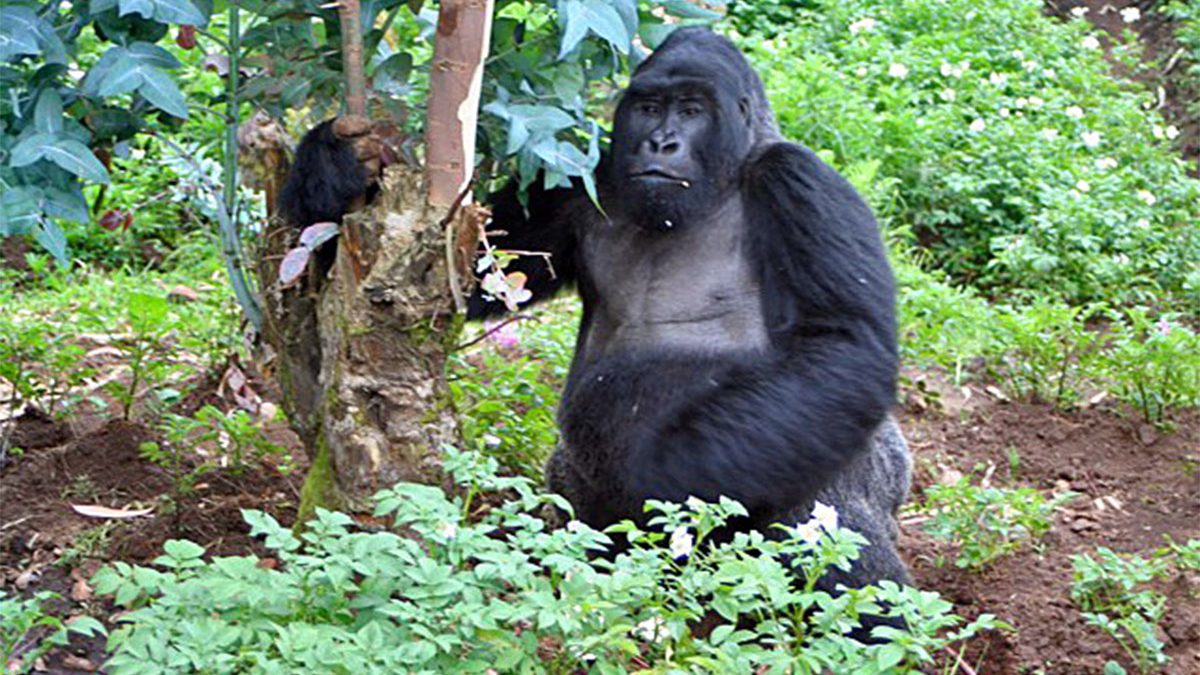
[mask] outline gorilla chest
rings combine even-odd
[[[591,322],[583,347],[590,359],[620,351],[660,348],[694,350],[708,353],[766,349],[768,341],[762,315],[760,285],[747,257],[740,204],[735,203],[701,222],[696,222],[672,231],[652,232],[618,222],[598,224],[586,237],[583,253],[591,293],[585,294]]]

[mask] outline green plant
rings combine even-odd
[[[1080,396],[1079,388],[1087,374],[1090,361],[1102,337],[1100,333],[1088,329],[1085,323],[1104,308],[1099,304],[1069,307],[1057,301],[1040,298],[1021,308],[997,307],[994,316],[995,324],[990,369],[1013,397],[1052,402],[1057,408],[1066,408],[1076,403]]]
[[[48,601],[59,596],[53,593],[42,592],[23,600],[10,597],[0,590],[0,663],[7,673],[25,673],[32,672],[38,659],[53,647],[67,644],[71,633],[86,635],[107,634],[102,624],[92,617],[79,617],[68,623],[45,612],[43,608]]]
[[[785,135],[819,149],[832,150],[839,166],[878,159],[880,177],[899,181],[892,219],[910,225],[919,245],[959,283],[969,283],[992,292],[1052,296],[1074,305],[1092,301],[1121,305],[1167,298],[1182,307],[1195,304],[1200,286],[1200,237],[1190,225],[1200,218],[1200,187],[1162,136],[1163,123],[1146,88],[1114,74],[1087,21],[1059,21],[1043,15],[1043,3],[1032,0],[1005,0],[983,4],[965,0],[816,0],[814,9],[796,8],[788,28],[769,40],[748,34],[742,39],[764,77]],[[1133,72],[1138,68],[1136,45],[1117,44],[1107,52]]]
[[[1042,493],[1032,488],[996,488],[973,486],[965,477],[953,485],[934,485],[927,488],[922,508],[932,516],[923,527],[932,535],[955,543],[958,549],[955,564],[962,568],[980,569],[1003,556],[1013,554],[1027,544],[1037,545],[1038,540],[1051,528],[1054,509],[1074,497],[1074,493],[1059,494],[1047,500]]]
[[[103,558],[106,554],[113,533],[123,525],[118,521],[108,521],[79,533],[64,550],[55,564],[62,567],[69,568],[87,560]]]
[[[715,526],[744,511],[735,503],[657,504],[651,532],[624,525],[604,534],[575,521],[552,531],[536,515],[548,506],[567,507],[561,498],[534,493],[529,479],[498,477],[495,459],[447,449],[446,466],[460,486],[452,498],[436,486],[401,484],[377,494],[376,516],[391,518],[402,533],[359,530],[349,516],[321,510],[300,538],[265,514],[246,511],[246,520],[280,564],[267,568],[253,556],[202,559],[203,548],[187,541],[170,541],[153,569],[119,563],[96,574],[95,589],[130,609],[110,638],[109,673],[156,673],[203,668],[220,671],[548,672],[623,673],[635,667],[712,672],[750,672],[762,668],[801,673],[852,670],[864,673],[901,672],[929,662],[942,647],[1001,624],[988,614],[965,626],[938,595],[886,583],[832,597],[796,580],[799,567],[811,581],[831,566],[846,566],[863,539],[835,525],[781,528],[774,537],[742,533],[726,544],[706,543]],[[908,629],[876,628],[880,644],[864,645],[844,636],[864,612],[906,617]],[[593,555],[612,545],[610,535],[624,537],[631,546],[611,560]],[[711,610],[725,621],[710,632],[692,631]]]
[[[215,441],[228,458],[228,469],[235,474],[241,474],[248,466],[249,454],[257,463],[269,455],[285,455],[285,449],[269,440],[261,428],[248,413],[239,409],[226,413],[211,405],[206,405],[196,413],[195,418],[205,429],[193,440],[200,441]],[[290,466],[290,457],[286,457],[282,468],[287,471]]]
[[[194,437],[202,433],[205,423],[193,418],[179,415],[167,414],[161,420],[158,427],[165,437],[163,442],[144,442],[139,447],[139,454],[145,459],[164,469],[172,481],[172,489],[170,499],[176,532],[180,531],[182,510],[187,499],[194,495],[196,483],[201,476],[214,468],[214,464],[210,462],[193,463],[185,449],[191,447]]]
[[[130,371],[128,381],[115,380],[109,385],[108,391],[121,404],[123,419],[130,419],[143,387],[156,395],[164,392],[159,391],[174,367],[169,359],[170,350],[168,335],[173,327],[168,318],[169,304],[162,296],[135,292],[128,295],[128,310],[126,318],[130,329],[129,337],[117,344],[127,362]]]
[[[1146,422],[1169,427],[1167,414],[1170,409],[1200,405],[1200,335],[1179,320],[1177,315],[1163,315],[1156,318],[1144,308],[1133,308],[1112,315],[1110,345],[1099,357],[1099,377],[1107,380],[1117,398],[1133,406]]]
[[[1166,575],[1170,567],[1162,556],[1148,560],[1135,554],[1121,555],[1103,547],[1096,550],[1096,558],[1086,554],[1072,556],[1074,570],[1071,597],[1081,609],[1088,623],[1098,627],[1114,639],[1143,674],[1169,662],[1169,657],[1163,652],[1164,644],[1158,636],[1158,625],[1166,609],[1166,598],[1159,592],[1143,586]]]

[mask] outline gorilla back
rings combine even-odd
[[[599,170],[600,195],[607,217],[592,207],[580,189],[532,192],[528,214],[516,202],[512,188],[496,196],[493,215],[500,248],[549,251],[555,260],[554,276],[539,258],[518,261],[537,298],[574,280],[583,299],[583,319],[559,415],[564,440],[547,467],[550,487],[570,499],[581,519],[599,528],[627,517],[644,523],[643,500],[733,497],[748,507],[752,527],[803,518],[817,499],[840,508],[843,523],[865,535],[871,543],[852,572],[826,581],[858,585],[885,579],[906,581],[906,570],[895,551],[895,511],[907,496],[910,468],[907,446],[888,414],[894,399],[898,363],[892,275],[875,219],[851,185],[806,148],[781,140],[758,76],[731,42],[705,29],[679,29],[636,71],[615,115],[612,148]],[[478,294],[471,305],[474,316],[500,310]]]

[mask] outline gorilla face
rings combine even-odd
[[[614,123],[610,181],[623,217],[646,229],[669,230],[692,221],[715,208],[736,188],[740,172],[752,146],[750,101],[735,69],[713,64],[713,54],[697,59],[695,42],[677,42],[673,49],[670,39],[637,70],[617,110]]]

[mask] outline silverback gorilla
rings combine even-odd
[[[822,588],[909,578],[895,548],[895,512],[907,496],[911,463],[906,445],[888,410],[894,402],[898,365],[893,279],[874,216],[849,183],[806,148],[782,140],[758,76],[734,44],[704,28],[677,29],[636,71],[616,110],[611,147],[597,172],[602,214],[579,187],[546,191],[534,185],[523,208],[513,184],[492,197],[494,244],[502,249],[550,252],[554,271],[539,257],[520,258],[509,267],[526,273],[535,301],[573,283],[583,299],[583,317],[559,415],[563,441],[547,465],[548,487],[569,499],[580,519],[599,529],[625,518],[646,522],[641,503],[648,498],[682,501],[692,495],[713,501],[722,494],[739,500],[751,514],[745,528],[806,519],[815,499],[837,507],[842,525],[858,531],[870,541],[852,570],[822,579]],[[361,186],[345,189],[346,166],[353,155],[323,124],[302,142],[282,206],[302,226],[315,214],[339,216]],[[477,291],[469,303],[472,318],[501,312],[505,307]]]

